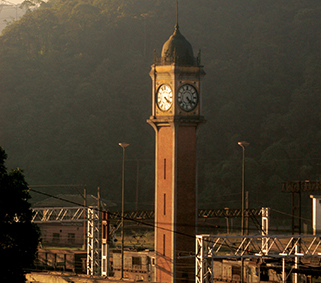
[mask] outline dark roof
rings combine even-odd
[[[84,204],[84,200],[82,196],[78,194],[60,194],[56,196],[53,196],[44,200],[38,202],[33,205],[33,207],[66,207],[83,206]],[[87,196],[87,206],[97,206],[97,200],[94,196],[88,195]],[[101,199],[103,206],[105,206],[108,208],[116,206],[116,204],[111,201],[103,199]]]
[[[192,46],[180,32],[179,28],[176,24],[174,32],[164,44],[162,50],[161,54],[161,58],[162,62],[171,63],[178,63],[184,65],[194,65],[195,63],[195,59],[193,54],[193,50]]]

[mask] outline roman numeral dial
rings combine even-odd
[[[196,89],[191,85],[189,84],[185,84],[179,88],[177,95],[177,101],[179,106],[182,110],[187,112],[191,111],[195,109],[198,103],[198,93]]]
[[[160,86],[157,93],[157,103],[160,110],[164,111],[168,111],[170,108],[172,104],[173,100],[173,94],[171,89],[169,85],[165,84],[164,84]]]

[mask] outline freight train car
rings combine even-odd
[[[156,280],[155,255],[155,251],[144,250],[146,251],[124,251],[123,277],[130,280],[141,281],[150,281],[155,282]],[[113,277],[117,278],[121,278],[121,253],[118,249],[113,252]]]
[[[251,283],[257,283],[266,281],[267,282],[279,282],[280,277],[277,272],[263,264],[262,267],[260,262],[245,260],[244,263],[244,282]],[[236,283],[241,282],[241,265],[242,267],[241,261],[225,260],[218,261],[214,261],[213,266],[213,274],[214,282],[229,282]]]

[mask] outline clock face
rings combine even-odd
[[[177,96],[178,105],[179,105],[181,109],[188,112],[194,110],[198,103],[198,93],[196,89],[193,86],[189,84],[184,84],[186,85],[181,86],[178,91]]]
[[[171,89],[169,85],[165,84],[164,84],[160,86],[157,93],[157,103],[160,110],[165,111],[169,110],[172,104],[173,100],[173,94]]]

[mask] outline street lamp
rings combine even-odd
[[[118,144],[123,148],[123,152],[122,171],[122,202],[121,221],[122,226],[121,233],[121,279],[123,279],[123,274],[124,268],[123,270],[124,262],[124,207],[125,193],[124,195],[125,187],[125,149],[130,145],[128,144],[123,142]]]
[[[243,151],[242,168],[242,202],[241,219],[241,232],[243,236],[244,234],[244,209],[245,185],[245,146],[246,148],[249,144],[249,143],[245,141],[240,141],[242,142],[237,142],[239,143],[237,144],[241,146]]]

